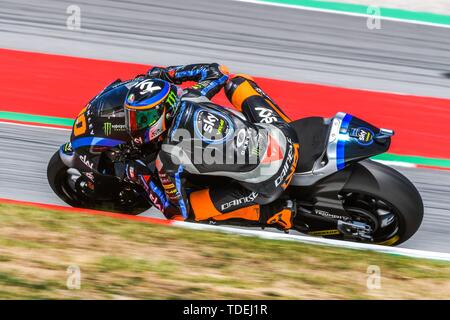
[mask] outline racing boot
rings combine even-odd
[[[261,211],[261,217],[260,222],[269,226],[273,226],[280,230],[287,232],[293,227],[293,221],[295,217],[296,213],[295,203],[291,199],[286,201],[282,201],[283,204],[280,208],[279,202],[272,204],[262,206]],[[277,207],[279,209],[273,209]],[[273,214],[274,210],[276,213]]]

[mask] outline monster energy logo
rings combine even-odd
[[[112,130],[117,131],[125,131],[127,126],[118,124],[111,125],[113,124],[109,122],[105,122],[103,125],[103,131],[105,136],[107,136],[111,135],[112,131]]]
[[[103,130],[105,135],[108,136],[111,134],[112,128],[112,124],[109,122],[107,122],[103,124]]]
[[[65,144],[64,145],[64,149],[63,147],[64,152],[72,152],[73,150],[70,142],[69,142]]]
[[[177,101],[177,95],[173,92],[175,91],[170,91],[169,96],[168,94],[167,100],[166,100],[169,105],[173,108],[175,104]]]

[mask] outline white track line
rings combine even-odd
[[[333,10],[331,9],[323,9],[310,7],[299,5],[293,5],[280,3],[260,1],[256,0],[231,0],[234,1],[243,2],[261,5],[274,6],[295,9],[311,11],[329,13],[352,16],[368,18],[372,18],[375,16],[368,14],[364,14]],[[409,20],[389,17],[381,16],[380,15],[379,19],[384,20],[407,23],[412,24],[422,25],[435,27],[446,28],[450,28],[450,25],[441,24],[426,22],[415,20]]]
[[[221,232],[246,236],[252,236],[266,239],[288,241],[293,241],[311,244],[332,246],[351,249],[375,251],[378,252],[416,258],[430,259],[450,262],[450,254],[448,253],[435,252],[412,249],[394,247],[390,247],[378,245],[336,240],[300,235],[294,235],[247,229],[241,229],[230,227],[202,224],[174,221],[172,225],[184,228],[216,232]]]
[[[71,128],[56,127],[52,127],[43,125],[37,125],[21,123],[10,122],[6,121],[1,121],[0,119],[0,123],[10,125],[19,126],[30,127],[46,129],[60,130],[67,131],[71,131]]]

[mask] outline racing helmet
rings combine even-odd
[[[126,125],[128,130],[135,142],[139,144],[151,142],[165,132],[167,125],[166,121],[171,121],[178,106],[179,100],[178,87],[166,81],[159,79],[155,79],[143,78],[130,88],[126,96],[124,105]]]

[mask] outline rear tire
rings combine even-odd
[[[355,166],[352,176],[342,190],[341,195],[345,196],[351,194],[353,198],[348,201],[344,201],[344,206],[350,214],[354,209],[362,209],[369,213],[371,209],[378,208],[378,212],[372,212],[375,219],[380,217],[380,210],[383,212],[391,208],[393,216],[397,220],[398,230],[393,234],[389,235],[390,230],[386,230],[386,239],[382,238],[382,229],[378,230],[378,235],[379,239],[375,239],[375,243],[386,245],[397,245],[406,241],[416,233],[422,223],[424,210],[422,199],[418,191],[412,183],[404,176],[393,168],[369,160],[361,163],[361,166]]]
[[[405,242],[416,233],[422,222],[424,210],[421,196],[413,184],[402,174],[388,166],[368,160],[353,164],[322,179],[310,186],[293,186],[290,192],[290,197],[297,200],[298,213],[294,220],[294,229],[300,232],[332,239],[354,241],[392,246]],[[317,214],[316,205],[320,201],[320,210],[328,215]]]

